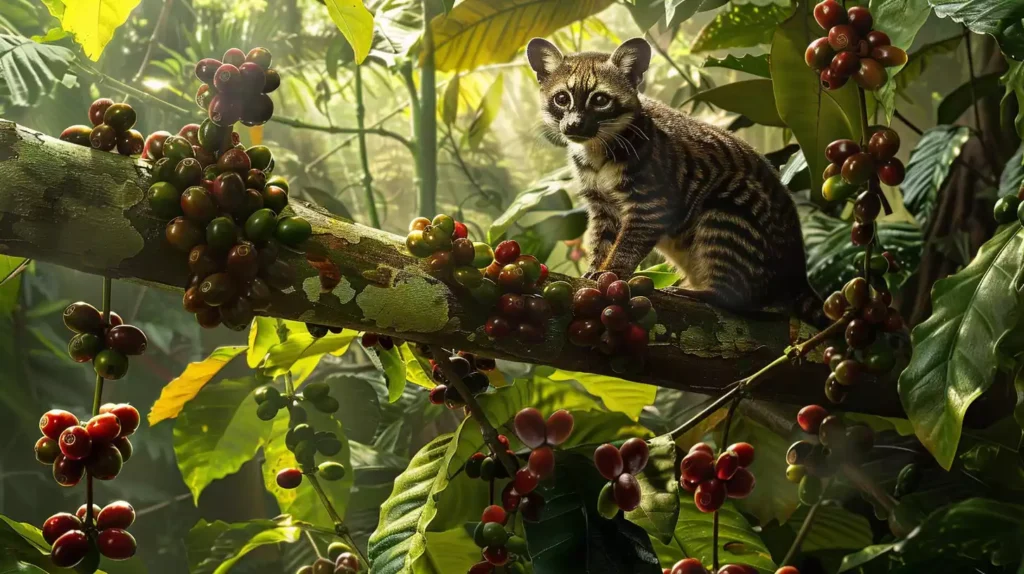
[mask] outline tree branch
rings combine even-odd
[[[365,129],[326,125],[309,123],[298,119],[278,116],[274,116],[270,122],[278,123],[300,129],[304,129],[333,134],[369,134],[376,135],[393,139],[401,143],[415,154],[415,147],[413,143],[402,135],[387,129],[370,127]]]
[[[0,253],[32,258],[99,275],[181,290],[189,278],[185,255],[170,248],[164,238],[165,221],[152,215],[144,195],[149,185],[149,163],[66,143],[0,119]],[[468,351],[491,357],[617,377],[606,355],[569,345],[564,334],[568,316],[551,320],[547,342],[528,346],[514,339],[491,341],[481,327],[490,313],[465,292],[428,274],[422,264],[405,251],[403,238],[344,220],[294,199],[288,209],[310,220],[314,231],[306,252],[336,265],[342,281],[329,292],[322,292],[318,272],[301,253],[283,249],[282,257],[296,272],[291,287],[275,295],[267,316],[377,332],[404,339]],[[717,396],[780,357],[791,344],[791,322],[787,316],[740,316],[689,298],[656,292],[651,298],[660,317],[643,372],[626,377],[634,381]],[[829,369],[817,360],[779,364],[765,372],[749,390],[754,398],[802,405],[824,401],[823,384]],[[903,416],[893,379],[871,393],[852,393],[845,409],[891,416]],[[594,284],[590,281],[553,274],[550,280],[565,280],[577,287]],[[802,326],[802,339],[813,333]]]

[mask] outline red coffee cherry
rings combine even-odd
[[[694,495],[695,504],[700,511],[707,513],[717,511],[724,503],[727,494],[724,482],[716,479],[711,479],[703,482],[699,485]]]
[[[860,40],[860,37],[857,32],[851,25],[841,24],[832,27],[829,31],[828,36],[829,45],[837,52],[856,48]]]
[[[804,432],[815,434],[817,433],[823,419],[828,416],[828,411],[824,408],[818,405],[807,405],[800,410],[797,415],[797,420],[798,424]]]
[[[897,186],[901,184],[905,177],[905,166],[898,158],[892,158],[878,167],[877,173],[880,180],[887,185],[892,186]]]
[[[134,406],[124,403],[113,406],[108,412],[116,416],[120,423],[121,427],[121,431],[119,436],[124,437],[132,436],[138,428],[140,424],[140,413]]]
[[[834,0],[825,0],[815,5],[813,12],[815,20],[824,30],[828,30],[837,25],[846,23],[848,19],[847,13],[839,3]]]
[[[861,6],[853,6],[848,11],[849,24],[862,36],[867,35],[871,30],[873,23],[873,18],[868,8]]]
[[[515,477],[514,482],[509,484],[513,484],[516,492],[522,495],[528,494],[536,488],[539,482],[540,478],[532,469],[524,467],[518,470]],[[507,504],[505,509],[510,511],[515,509],[509,509]],[[517,503],[518,506],[518,498]]]
[[[683,458],[680,466],[682,477],[691,481],[704,481],[712,476],[714,469],[714,457],[708,452],[704,450],[696,450],[691,452]]]
[[[637,480],[633,474],[627,473],[621,473],[614,482],[613,491],[614,499],[619,508],[627,512],[634,510],[639,506],[641,498],[641,489]]]
[[[52,465],[53,476],[56,482],[60,485],[66,487],[73,487],[79,483],[85,471],[85,467],[82,461],[70,459],[61,454],[57,458]]]
[[[826,68],[820,72],[820,83],[823,88],[829,90],[835,90],[841,88],[848,81],[848,77],[835,76],[830,69]]]
[[[495,547],[489,546],[483,550],[483,557],[491,564],[495,566],[504,566],[508,561],[508,549],[504,546],[499,546]]]
[[[726,451],[720,454],[715,464],[715,475],[719,480],[726,481],[732,478],[739,468],[739,458],[731,452]]]
[[[814,39],[805,50],[805,63],[811,68],[817,71],[827,69],[835,56],[835,52],[830,46],[826,37]]]
[[[113,560],[125,560],[131,558],[136,552],[137,548],[137,544],[133,536],[125,530],[114,528],[110,528],[99,532],[97,539],[97,545],[99,550],[102,555]]]
[[[860,58],[855,54],[851,52],[841,52],[834,57],[830,63],[829,68],[833,77],[849,77],[856,73],[860,66]]]
[[[483,510],[481,517],[481,523],[487,523],[494,522],[504,524],[506,523],[508,517],[506,511],[501,506],[495,505],[490,505]]]
[[[103,413],[91,418],[86,425],[86,430],[91,440],[98,443],[105,443],[110,442],[121,435],[121,426],[120,421],[117,416],[111,413]]]
[[[758,574],[758,570],[752,566],[740,564],[728,564],[721,567],[717,574]]]
[[[609,480],[615,480],[624,471],[624,463],[622,457],[618,448],[610,444],[603,444],[596,449],[594,453],[594,459],[595,465],[602,476]]]
[[[68,411],[58,409],[54,409],[44,413],[39,424],[41,432],[47,437],[54,440],[58,440],[62,432],[69,427],[80,425],[78,418]]]
[[[631,474],[637,474],[645,468],[648,461],[650,452],[647,443],[643,439],[637,438],[631,438],[624,443],[619,449],[624,463],[624,472]]]
[[[279,487],[286,489],[292,489],[296,488],[301,484],[303,476],[302,471],[296,468],[287,468],[278,472],[275,479]]]
[[[686,558],[676,563],[671,569],[666,571],[669,574],[708,574],[707,570],[699,560],[695,558]]]
[[[528,447],[533,448],[539,447],[545,443],[547,434],[546,422],[539,410],[531,407],[523,409],[516,414],[514,421],[514,427],[517,435]]]
[[[873,30],[865,34],[865,38],[868,43],[870,48],[873,48],[891,45],[890,37],[883,32],[877,30]]]
[[[45,521],[41,530],[43,538],[47,543],[52,545],[56,540],[66,533],[73,530],[80,530],[82,527],[82,521],[75,516],[69,513],[59,513],[52,516]]]
[[[571,413],[563,408],[551,414],[547,420],[546,424],[547,430],[547,442],[549,445],[556,446],[560,445],[568,439],[574,427],[574,419]]]
[[[550,446],[543,446],[533,450],[529,457],[528,468],[541,479],[548,477],[554,472],[555,461],[553,451]]]
[[[80,530],[72,530],[67,532],[55,540],[51,549],[51,560],[55,566],[62,568],[70,568],[80,563],[90,549],[90,541],[84,532]]]
[[[136,514],[134,509],[127,501],[116,501],[109,504],[100,510],[96,518],[96,529],[103,530],[110,528],[127,529],[135,522]]]
[[[495,249],[495,260],[502,265],[512,264],[520,255],[520,245],[515,240],[507,240],[501,242]]]
[[[754,462],[755,451],[753,445],[745,442],[740,442],[729,446],[727,450],[737,456],[740,468],[747,468]]]
[[[741,499],[747,497],[752,491],[755,485],[754,475],[747,468],[739,468],[730,480],[726,482],[726,490],[728,498]]]
[[[92,440],[86,428],[79,426],[74,426],[66,429],[61,433],[59,440],[60,448],[63,455],[67,458],[73,460],[82,460],[89,456],[92,451]]]

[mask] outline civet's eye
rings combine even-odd
[[[557,106],[562,107],[567,107],[571,102],[571,97],[569,93],[565,91],[560,91],[553,96],[553,101]]]
[[[611,98],[607,94],[601,93],[596,93],[591,96],[591,102],[594,107],[598,108],[602,108],[606,107],[611,104]]]

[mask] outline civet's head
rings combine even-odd
[[[542,108],[544,123],[567,142],[582,143],[607,134],[608,138],[624,130],[640,106],[639,89],[651,58],[651,46],[642,38],[630,39],[618,47],[612,54],[592,52],[564,55],[552,42],[535,37],[527,46],[527,58],[537,77],[543,99]]]

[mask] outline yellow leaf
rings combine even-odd
[[[251,143],[253,146],[261,144],[263,140],[264,128],[261,124],[258,126],[253,126],[249,128],[249,132]]]
[[[141,0],[64,0],[64,11],[60,17],[62,29],[74,35],[76,42],[81,45],[87,57],[93,61],[97,61],[106,45],[110,42],[117,28],[125,23],[130,13],[139,4]]]
[[[238,355],[246,350],[246,346],[229,346],[216,348],[204,361],[190,363],[182,374],[168,383],[162,390],[160,396],[154,404],[148,415],[148,423],[152,426],[163,420],[176,418],[187,402],[194,398],[207,383],[229,362]]]
[[[262,367],[268,376],[276,377],[290,371],[299,360],[321,356],[328,353],[337,356],[343,355],[357,335],[356,331],[346,329],[337,335],[332,333],[318,339],[314,338],[306,330],[300,331],[292,329],[286,341],[273,346],[269,349],[263,362]]]
[[[353,49],[356,63],[361,64],[368,55],[373,39],[374,21],[372,13],[364,6],[361,0],[326,0],[326,7],[331,18]]]
[[[280,343],[281,339],[278,333],[278,328],[279,320],[267,317],[256,317],[251,327],[248,340],[247,363],[250,368],[257,368],[262,362],[270,348]]]
[[[408,343],[403,343],[399,348],[399,353],[406,366],[406,380],[427,389],[431,389],[438,384],[433,380],[430,372],[431,368],[429,362],[422,360],[417,356]]]
[[[446,14],[439,15],[432,20],[431,27],[434,35],[436,68],[442,71],[470,70],[481,65],[511,61],[517,53],[531,38],[547,36],[562,27],[601,11],[611,4],[611,0],[464,0]]]
[[[622,412],[634,421],[638,420],[643,407],[654,403],[657,387],[608,376],[586,373],[557,370],[548,377],[555,381],[564,381],[575,380],[589,393],[601,399],[606,407],[611,410]]]

